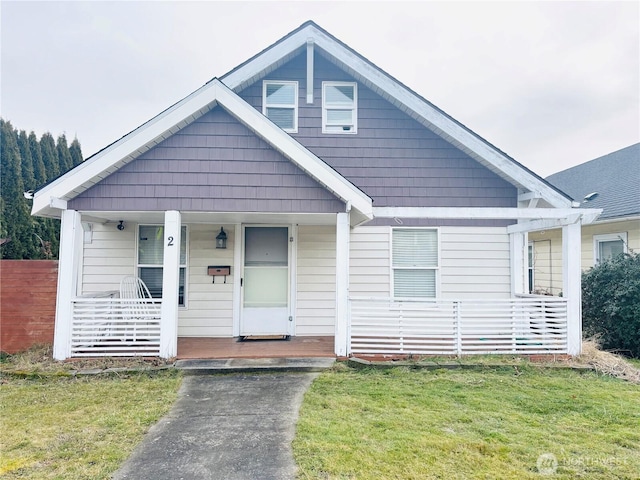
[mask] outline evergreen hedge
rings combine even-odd
[[[621,254],[603,262],[583,273],[582,278],[582,301],[583,331],[586,338],[595,337],[599,338],[602,348],[633,357],[640,358],[640,255],[634,252],[627,254]]]

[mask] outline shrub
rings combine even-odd
[[[636,253],[619,255],[598,265],[583,273],[582,278],[582,303],[583,329],[585,337],[598,337],[604,349],[617,351],[623,354],[640,357],[640,256]]]

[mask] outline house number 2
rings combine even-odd
[[[170,246],[173,246],[174,244],[174,238],[173,236],[169,236],[168,239],[168,244],[166,245]]]

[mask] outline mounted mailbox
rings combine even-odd
[[[226,283],[226,277],[231,274],[230,273],[231,266],[207,266],[207,274],[213,277],[212,283],[215,283],[215,276],[224,276],[224,283]]]

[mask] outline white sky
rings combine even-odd
[[[213,77],[219,77],[310,19],[478,134],[543,177],[640,141],[640,2],[274,2],[15,2],[2,0],[1,7],[1,66],[0,115],[20,129],[80,139],[85,159],[184,97]]]

